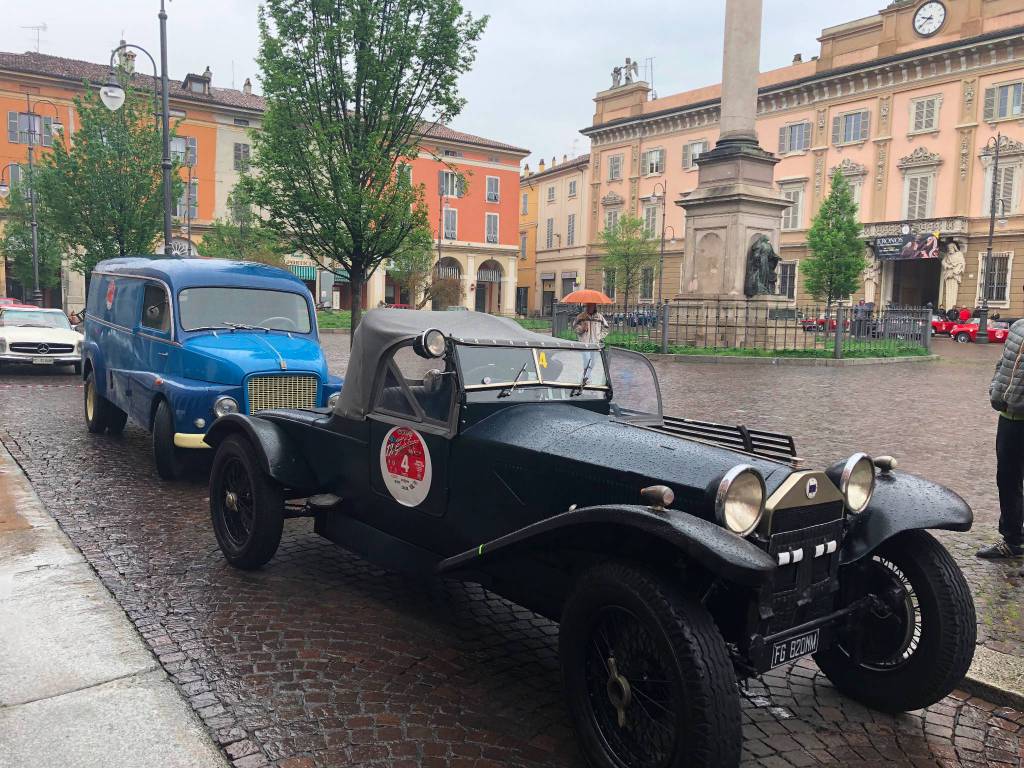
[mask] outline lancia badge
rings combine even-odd
[[[818,482],[816,478],[812,477],[807,480],[805,488],[805,492],[808,499],[813,499],[817,495],[818,489]]]

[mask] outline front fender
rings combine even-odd
[[[205,435],[204,441],[214,449],[232,434],[244,434],[252,443],[259,457],[264,472],[285,486],[296,489],[313,490],[317,487],[315,477],[295,443],[278,425],[259,417],[242,414],[229,414],[217,419]]]
[[[713,523],[677,510],[655,510],[644,506],[622,505],[575,509],[533,524],[443,561],[436,566],[438,573],[477,568],[489,559],[522,545],[541,545],[563,534],[582,533],[588,528],[615,526],[649,535],[677,548],[682,556],[699,563],[713,573],[729,581],[748,586],[758,586],[768,581],[777,567],[774,559],[754,545]]]
[[[956,493],[941,485],[910,474],[891,472],[877,474],[875,491],[865,511],[851,518],[852,522],[841,551],[841,564],[855,562],[876,549],[883,542],[904,531],[918,529],[936,529],[967,532],[973,524],[973,512],[967,503]]]

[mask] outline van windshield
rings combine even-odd
[[[182,327],[185,331],[216,329],[246,330],[251,329],[285,331],[305,334],[311,331],[311,319],[305,297],[297,293],[259,289],[220,287],[197,287],[182,290],[178,296],[179,314]]]

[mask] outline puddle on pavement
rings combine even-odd
[[[18,502],[21,495],[14,486],[18,476],[11,469],[10,465],[0,457],[0,533],[11,531],[30,529],[33,527],[27,520],[18,513]]]

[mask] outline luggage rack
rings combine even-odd
[[[743,425],[728,425],[668,416],[664,416],[660,430],[673,435],[716,443],[727,447],[772,459],[790,462],[797,459],[795,443],[791,436],[747,427]]]

